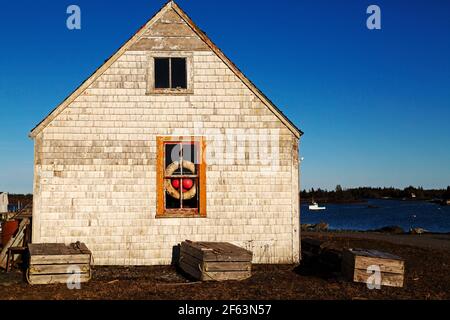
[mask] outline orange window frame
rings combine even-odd
[[[207,168],[206,159],[206,142],[204,137],[190,136],[171,137],[165,136],[157,136],[157,162],[156,169],[157,173],[156,177],[157,181],[156,180],[157,203],[156,218],[166,218],[193,217],[206,218],[207,215],[206,210],[206,166]],[[198,172],[199,186],[199,209],[181,209],[177,210],[171,209],[166,209],[165,204],[165,189],[164,185],[165,175],[165,145],[170,142],[194,142],[199,144],[200,148],[200,160]]]

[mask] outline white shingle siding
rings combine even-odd
[[[148,51],[127,51],[83,93],[38,134],[35,140],[35,173],[33,227],[33,243],[46,243],[83,241],[92,250],[96,265],[147,265],[170,264],[173,247],[186,239],[197,241],[227,241],[253,250],[255,263],[290,263],[299,261],[298,139],[234,73],[214,52],[193,50],[193,95],[148,95],[146,74],[150,58]],[[207,141],[212,128],[221,133],[233,128],[247,134],[263,129],[279,133],[279,172],[274,176],[261,173],[261,166],[243,159],[229,164],[209,164],[207,168],[207,218],[186,218],[156,219],[156,135],[206,135],[208,157],[227,155],[212,141]]]

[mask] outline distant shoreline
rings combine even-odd
[[[303,233],[332,234],[366,234],[389,235],[395,235],[412,236],[416,236],[420,234],[413,233],[409,232],[397,233],[395,232],[381,231],[382,228],[377,230],[362,230],[340,229],[315,230],[312,229],[304,230],[307,225],[303,224],[302,227],[303,227],[302,231]],[[427,231],[419,235],[426,235],[430,236],[437,235],[435,236],[443,235],[450,236],[450,232],[429,232]],[[385,227],[388,228],[390,227]]]
[[[352,200],[333,200],[317,198],[318,199],[314,199],[315,202],[322,204],[365,204],[369,201],[364,199]],[[300,200],[301,204],[309,204],[313,202],[313,200],[312,198],[306,199],[301,198]]]
[[[315,201],[316,203],[342,204],[367,203],[367,199],[382,200],[394,200],[403,201],[407,200],[414,201],[425,201],[432,202],[444,205],[450,205],[450,185],[445,189],[425,189],[421,187],[415,187],[411,186],[401,189],[390,187],[385,187],[381,188],[371,187],[344,188],[338,184],[334,190],[325,190],[320,188],[316,189],[312,188],[309,190],[302,190],[299,194],[302,203]]]
[[[359,199],[345,200],[343,199],[339,200],[335,199],[317,198],[300,198],[300,204],[309,204],[313,202],[313,201],[322,204],[367,204],[371,200],[403,201],[418,202],[428,202],[442,205],[446,205],[444,200],[438,199],[431,199],[427,198],[422,199],[414,198],[396,198],[384,197],[386,198],[381,198]]]

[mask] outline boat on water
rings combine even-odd
[[[314,211],[319,211],[326,210],[326,207],[320,207],[317,202],[312,202],[311,206],[310,204],[309,206],[309,210]]]

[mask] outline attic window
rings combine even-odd
[[[155,72],[155,89],[187,89],[187,77],[186,58],[154,58],[155,64],[154,68]]]

